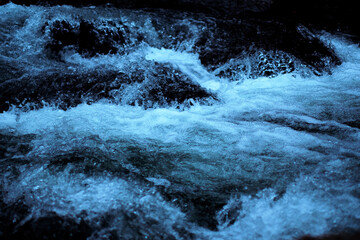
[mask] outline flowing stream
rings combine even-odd
[[[92,8],[23,6],[10,3],[0,7],[0,94],[5,98],[0,116],[0,170],[1,224],[0,235],[8,239],[24,239],[25,233],[39,239],[50,231],[60,239],[201,239],[297,239],[307,235],[352,234],[360,229],[360,48],[341,37],[322,32],[318,37],[333,48],[342,63],[331,68],[331,73],[315,74],[295,57],[284,52],[279,52],[280,59],[270,63],[271,75],[259,75],[258,56],[274,56],[274,53],[257,51],[212,67],[203,66],[195,46],[199,36],[206,30],[205,16],[186,16],[176,13],[170,18],[170,14],[96,7]],[[107,49],[108,41],[93,50],[81,43],[81,35],[77,43],[54,42],[56,24],[64,27],[69,23],[68,32],[86,26],[80,21],[91,21],[110,36],[113,28],[122,29],[126,36],[115,49]],[[110,53],[91,52],[101,48]],[[295,70],[289,71],[290,62]]]

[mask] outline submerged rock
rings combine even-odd
[[[3,195],[3,189],[0,189],[0,238],[3,239],[9,240],[16,239],[20,239],[14,237],[16,231],[16,227],[28,214],[29,216],[30,211],[29,207],[23,204],[21,199],[13,203],[8,203],[3,200],[4,196]]]
[[[17,63],[4,61],[1,58],[0,60],[0,84],[4,82],[9,80],[14,79],[21,77],[23,73],[22,69],[20,69],[20,67],[15,64]]]
[[[78,240],[83,239],[87,239],[91,236],[92,232],[92,228],[82,219],[79,223],[72,219],[68,217],[62,217],[54,213],[42,217],[36,218],[31,219],[19,227],[10,235],[8,239],[20,239],[24,240],[28,239],[34,240],[57,239],[67,239],[69,240],[74,239]]]
[[[170,67],[165,65],[149,65],[150,69],[140,70],[135,74],[129,73],[123,73],[115,70],[105,69],[92,69],[94,70],[79,69],[75,70],[57,69],[36,74],[26,75],[16,80],[14,79],[0,84],[0,111],[7,111],[11,105],[27,108],[38,108],[47,104],[55,106],[61,109],[65,109],[76,106],[82,103],[86,103],[90,104],[106,98],[109,102],[143,106],[147,108],[157,106],[166,106],[174,104],[181,104],[191,99],[198,101],[208,98],[215,99],[214,95],[203,88],[198,84],[193,82],[184,75]]]
[[[174,184],[176,185],[165,189],[159,189],[159,190],[165,198],[181,208],[184,213],[186,213],[190,221],[195,223],[200,226],[212,230],[217,230],[218,224],[216,217],[217,212],[221,210],[223,206],[227,203],[228,199],[231,194],[231,191],[226,191],[226,189],[220,189],[214,190],[206,189],[208,190],[201,189],[194,187],[188,187],[184,185],[180,184]]]
[[[31,151],[32,147],[30,143],[34,138],[34,136],[32,135],[15,136],[6,132],[0,131],[0,159],[10,159],[16,156],[17,155],[24,155]],[[5,168],[1,163],[0,166]]]

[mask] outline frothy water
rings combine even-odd
[[[206,105],[191,98],[189,106],[181,108],[177,105],[151,108],[101,100],[90,105],[82,103],[65,111],[46,104],[41,108],[27,111],[14,107],[0,114],[1,160],[1,187],[3,202],[9,206],[20,201],[29,208],[26,215],[12,219],[19,229],[28,222],[51,213],[72,219],[77,223],[85,220],[92,229],[88,237],[92,239],[107,239],[115,235],[130,239],[293,239],[308,235],[318,235],[352,233],[360,230],[360,180],[359,176],[360,142],[359,120],[360,116],[360,48],[342,39],[324,33],[321,40],[330,42],[344,63],[333,69],[333,75],[315,76],[299,65],[297,71],[270,77],[247,78],[242,76],[237,79],[217,75],[218,69],[212,70],[202,65],[197,54],[189,50],[195,39],[172,48],[162,48],[144,42],[124,53],[85,57],[72,49],[63,52],[61,61],[47,59],[45,49],[47,34],[42,38],[31,37],[34,31],[42,32],[40,23],[59,17],[75,19],[75,12],[85,18],[97,14],[88,9],[75,9],[71,7],[23,7],[12,4],[1,6],[1,62],[14,63],[27,73],[62,67],[79,71],[86,69],[107,68],[125,72],[135,72],[156,64],[168,64],[192,81],[215,95],[217,99]],[[145,17],[132,24],[137,12],[121,10],[121,20],[130,25],[149,27],[149,13],[142,13]],[[215,230],[203,223],[202,214],[216,222]],[[102,16],[110,18],[116,15],[112,10],[102,9]],[[139,91],[141,85],[128,87],[128,91]],[[148,30],[147,36],[158,34],[157,30]],[[197,26],[191,26],[195,37]],[[213,215],[204,212],[208,207]],[[13,76],[5,81],[15,81]],[[161,37],[153,37],[155,43]]]

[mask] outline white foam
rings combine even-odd
[[[164,234],[175,237],[175,239],[182,239],[176,226],[186,226],[185,221],[185,216],[179,209],[163,200],[161,196],[155,192],[147,189],[139,183],[135,181],[128,181],[108,176],[91,177],[83,174],[72,173],[71,166],[63,171],[54,172],[43,167],[28,167],[15,182],[10,183],[6,186],[9,193],[4,202],[15,202],[24,195],[26,197],[22,201],[27,205],[31,207],[31,212],[29,218],[34,218],[42,216],[45,212],[54,212],[61,216],[71,217],[77,221],[81,220],[80,216],[86,220],[91,221],[101,216],[108,214],[113,216],[113,219],[108,222],[110,228],[121,233],[128,225],[134,224],[130,227],[141,229],[143,234],[156,235],[156,232],[151,232],[156,229]],[[129,216],[136,217],[136,221],[126,220],[123,216]],[[147,229],[148,222],[154,224],[152,229]],[[190,228],[191,224],[186,227]]]
[[[276,200],[277,195],[272,189],[267,189],[260,192],[255,197],[247,196],[242,196],[238,200],[232,199],[229,203],[231,208],[241,206],[237,219],[232,226],[223,225],[218,232],[209,234],[209,239],[240,239],[244,240],[249,239],[295,239],[305,235],[320,236],[329,233],[329,230],[333,230],[349,228],[357,229],[360,221],[360,199],[353,196],[350,192],[359,186],[350,184],[345,181],[333,182],[329,188],[318,178],[323,178],[319,176],[317,177],[303,177],[298,179],[295,183],[288,186],[287,191],[279,200]],[[330,193],[337,191],[335,194]]]
[[[195,82],[199,83],[203,87],[214,91],[218,90],[222,87],[220,81],[215,76],[210,73],[202,66],[197,54],[191,54],[191,53],[175,51],[170,49],[163,49],[149,48],[147,53],[145,57],[146,60],[150,60],[162,63],[171,63],[182,72]]]

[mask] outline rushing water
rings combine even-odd
[[[170,20],[164,15],[136,10],[77,8],[67,6],[49,7],[23,7],[11,3],[0,7],[0,41],[1,82],[4,92],[25,98],[9,102],[11,106],[0,114],[0,169],[2,224],[0,235],[10,239],[23,238],[25,233],[40,239],[46,234],[58,234],[56,238],[126,239],[295,239],[307,235],[352,234],[360,229],[360,124],[360,48],[341,38],[324,33],[320,38],[334,48],[343,64],[332,68],[332,74],[315,75],[294,57],[281,52],[279,61],[275,55],[271,76],[256,75],[256,57],[250,55],[210,68],[203,66],[194,48],[196,40],[205,28],[202,20],[186,16],[173,16],[171,25],[185,28],[184,36],[169,37],[166,27]],[[67,20],[74,28],[79,27],[79,18],[92,19],[108,24],[108,20],[119,20],[129,29],[125,47],[119,46],[115,54],[84,55],[70,44],[54,55],[47,50],[51,35],[49,26],[58,20]],[[69,84],[80,90],[84,88],[79,81],[88,82],[99,80],[108,83],[116,82],[119,78],[105,79],[109,71],[126,74],[135,79],[139,72],[145,76],[145,80],[132,82],[113,89],[104,98],[99,89],[94,87],[77,95],[70,91],[62,93],[62,86],[45,85],[59,75],[77,79]],[[191,97],[179,101],[180,95],[168,102],[166,97],[153,96],[154,90],[163,80],[163,76],[185,79],[183,85],[171,82],[170,88],[178,88],[187,84],[206,91],[201,98]],[[76,97],[80,99],[78,103],[62,104]],[[290,62],[294,65],[294,71],[287,70]],[[27,96],[36,96],[39,101],[33,101]],[[138,33],[142,34],[143,41],[138,40]],[[218,74],[225,69],[229,74]],[[161,26],[154,24],[154,18]],[[33,95],[28,92],[40,91]]]

